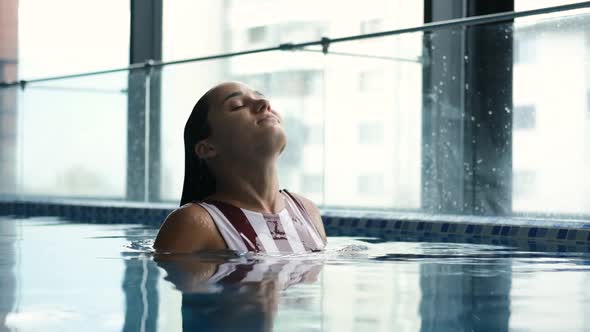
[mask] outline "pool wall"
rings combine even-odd
[[[509,241],[525,242],[529,241],[551,243],[558,245],[586,246],[590,252],[590,220],[552,220],[528,218],[463,216],[449,215],[432,215],[416,213],[375,212],[349,211],[337,209],[322,209],[322,216],[328,236],[358,236],[392,238],[402,235],[418,237],[418,240],[432,238],[442,239],[449,242],[470,242],[505,243]],[[91,223],[108,223],[141,224],[157,227],[175,207],[169,204],[154,204],[111,202],[95,202],[71,201],[49,202],[7,201],[0,201],[0,214],[19,217],[53,216],[72,221]]]

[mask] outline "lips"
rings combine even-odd
[[[256,123],[258,124],[263,121],[269,119],[273,119],[280,123],[280,122],[276,116],[271,115],[267,115],[265,116],[264,116],[259,119],[258,119]]]

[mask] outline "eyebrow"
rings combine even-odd
[[[240,91],[236,91],[236,92],[231,93],[228,95],[223,99],[222,104],[226,102],[227,100],[232,98],[238,96],[244,95],[244,93]],[[265,95],[258,91],[253,91],[254,93],[263,97]]]
[[[239,91],[235,92],[234,92],[230,94],[223,99],[222,104],[226,102],[228,99],[238,96],[243,95],[243,92]]]

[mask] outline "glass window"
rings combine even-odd
[[[521,105],[514,108],[514,112],[513,125],[515,130],[528,129],[534,129],[536,126],[536,109],[534,105]]]
[[[535,191],[535,183],[536,175],[534,171],[528,170],[516,170],[513,175],[513,190],[514,200],[519,200],[526,199],[528,195],[529,195]]]
[[[358,128],[359,142],[361,144],[374,145],[383,144],[383,125],[380,123],[361,123]]]
[[[357,188],[358,194],[365,195],[381,195],[384,190],[384,184],[383,186],[384,180],[383,175],[379,174],[367,174],[358,176],[357,181]]]
[[[128,1],[112,0],[94,1],[59,0],[51,1],[19,0],[19,32],[19,77],[27,79],[123,67],[128,66],[129,58],[130,8]]]
[[[515,64],[530,64],[535,62],[537,52],[536,47],[535,36],[529,36],[528,38],[520,39],[516,40],[514,44],[514,58]]]
[[[359,72],[359,91],[364,92],[378,92],[384,90],[384,81],[383,72],[379,70],[368,70]]]
[[[323,130],[323,126],[318,124],[310,124],[305,126],[304,131],[305,129],[305,140],[306,144],[314,145],[323,144],[323,137],[324,133]]]
[[[515,0],[514,2],[515,10],[520,11],[537,9],[547,7],[563,5],[577,3],[580,1],[576,0]],[[558,16],[562,14],[557,13]]]
[[[254,44],[262,42],[266,40],[267,36],[267,27],[265,26],[261,26],[257,27],[253,27],[248,29],[247,32],[248,38],[248,42]]]
[[[359,34],[359,29],[367,33],[419,25],[423,23],[423,1],[399,0],[371,0],[359,2],[348,2],[344,7],[341,1],[335,0],[320,1],[304,0],[271,1],[265,0],[230,0],[226,1],[210,0],[199,1],[187,0],[163,1],[163,59],[174,60],[268,46],[277,46],[281,43],[319,40],[322,36],[335,37]]]
[[[19,105],[21,136],[21,140],[19,145],[22,171],[21,188],[23,194],[46,196],[56,196],[122,199],[126,193],[127,137],[128,128],[127,115],[127,92],[128,75],[126,71],[108,74],[27,84]]]
[[[360,32],[363,34],[375,33],[376,32],[383,31],[383,20],[378,18],[377,19],[365,20],[361,21],[360,28]]]
[[[513,117],[513,154],[514,183],[513,212],[570,214],[590,213],[590,206],[586,198],[590,195],[590,178],[587,174],[590,160],[587,156],[590,150],[588,114],[589,104],[588,98],[590,63],[587,56],[590,46],[587,42],[590,23],[590,14],[569,11],[560,15],[545,15],[525,20],[517,19],[514,25],[514,35],[515,45],[534,45],[534,62],[515,62],[513,69],[513,100],[515,107]],[[561,4],[565,1],[541,1],[539,6]],[[516,1],[521,4],[527,1]]]
[[[323,182],[322,184],[323,176],[320,174],[305,174],[303,177],[303,187],[302,189],[307,193],[321,193]]]

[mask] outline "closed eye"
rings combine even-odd
[[[231,109],[231,111],[235,111],[240,109],[246,106],[244,105],[239,105],[241,106],[236,106]]]

